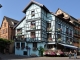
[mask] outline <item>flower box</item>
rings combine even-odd
[[[47,28],[47,31],[52,31],[52,28]]]
[[[58,42],[61,42],[61,38],[60,39],[59,37]]]
[[[48,41],[52,41],[52,38],[48,38]]]
[[[32,35],[31,38],[35,38],[35,35]]]
[[[62,29],[60,28],[57,29],[58,31],[62,31]]]
[[[30,28],[32,29],[36,29],[36,26],[35,25],[31,25]]]

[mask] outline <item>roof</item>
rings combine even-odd
[[[59,10],[61,10],[61,11],[69,16],[71,20],[77,23],[79,23],[78,19],[77,19],[65,12],[59,8],[58,8],[56,12]],[[56,14],[56,13],[55,12],[55,14]]]
[[[65,12],[59,8],[58,8],[56,12],[59,10],[60,10],[64,13],[67,14],[67,15],[75,20],[77,20],[77,19]],[[56,13],[55,12],[55,14],[56,14]]]
[[[5,15],[3,19],[4,20],[5,17],[8,23],[9,23],[10,27],[14,27],[14,24],[13,23],[17,24],[19,21],[8,17],[6,16]],[[3,22],[2,20],[2,22],[3,24]],[[2,25],[1,23],[1,27]]]
[[[31,0],[29,4],[27,5],[23,11],[25,13],[28,8],[33,4],[35,4],[39,6],[48,12],[50,11],[44,6],[44,5],[39,3],[32,0]]]
[[[21,19],[22,20],[18,22],[14,27],[15,28],[27,17],[25,16]]]

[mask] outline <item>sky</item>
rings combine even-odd
[[[14,19],[19,21],[26,15],[22,12],[23,10],[28,4],[31,0],[0,0],[0,4],[4,7],[0,8],[0,26],[2,23],[3,17],[6,16]],[[55,13],[56,12],[58,8],[62,9],[63,11],[74,17],[78,19],[80,19],[80,0],[34,0],[37,2],[42,4],[46,6],[50,11]]]

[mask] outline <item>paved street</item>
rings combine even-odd
[[[29,57],[23,56],[19,56],[12,54],[0,54],[0,56],[2,59],[3,60],[74,60],[73,57],[70,59],[67,57]],[[75,60],[80,60],[80,56],[77,57],[79,58]],[[1,59],[0,58],[0,60],[1,60]]]

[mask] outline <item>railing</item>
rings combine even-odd
[[[56,31],[58,32],[56,33],[61,33],[62,31],[61,27],[60,29],[59,27]]]
[[[52,31],[52,28],[47,28],[47,31]]]
[[[61,38],[58,38],[57,42],[60,43],[62,42]]]
[[[15,41],[26,41],[26,38],[14,38]]]
[[[48,41],[52,41],[52,40],[51,36],[49,39],[48,37]]]
[[[42,40],[38,40],[38,38],[26,38],[26,42],[42,42]]]
[[[31,35],[31,38],[35,38],[36,36],[35,35]]]
[[[66,44],[68,44],[72,45],[72,41],[66,41]]]

